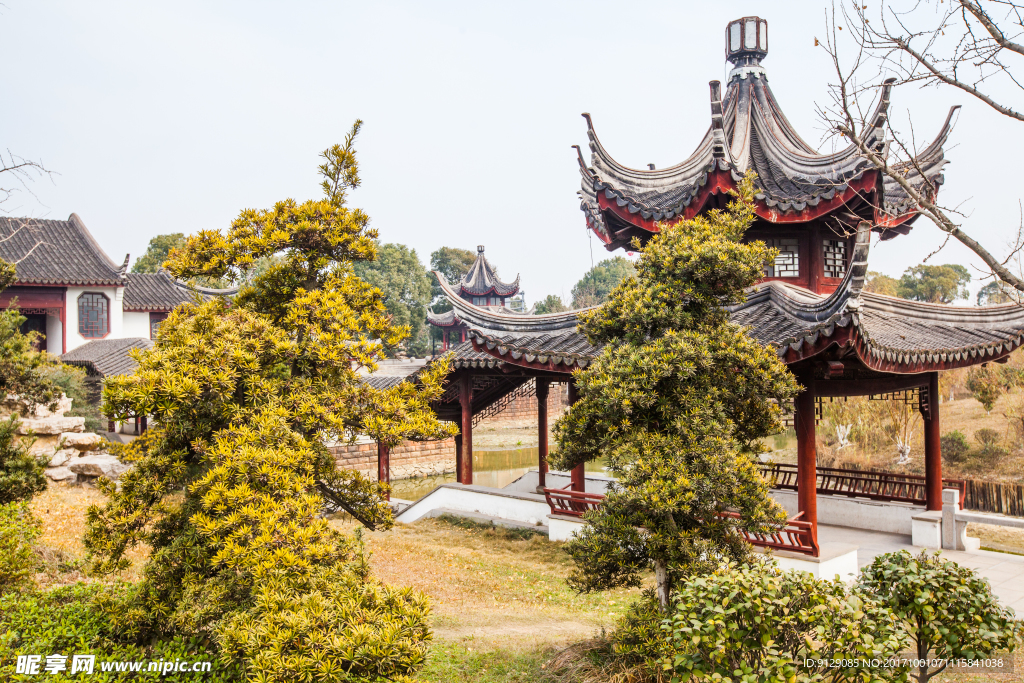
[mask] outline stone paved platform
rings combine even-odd
[[[972,568],[981,576],[989,580],[994,593],[1003,605],[1012,608],[1018,616],[1024,615],[1024,556],[983,550],[969,551],[942,550],[942,556],[963,566]],[[833,542],[850,543],[858,546],[858,564],[860,568],[868,565],[878,555],[903,549],[917,555],[923,549],[911,546],[911,536],[907,536],[832,526],[819,526],[818,543]]]

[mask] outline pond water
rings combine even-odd
[[[473,483],[477,485],[501,488],[513,482],[531,469],[537,469],[539,451],[537,447],[528,448],[493,450],[474,450],[473,459]],[[391,482],[393,497],[408,500],[416,500],[430,492],[439,485],[456,481],[456,474],[452,473],[428,477],[395,480]],[[603,473],[603,462],[588,462],[585,468],[587,472]]]

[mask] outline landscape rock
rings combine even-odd
[[[62,467],[70,460],[79,456],[81,452],[75,449],[61,449],[54,453],[49,462],[49,467]]]
[[[82,451],[88,451],[100,449],[104,446],[105,440],[100,435],[93,433],[62,433],[60,439],[65,448],[73,448]]]
[[[72,406],[72,399],[62,395],[62,398],[58,400],[55,410],[51,411],[46,405],[40,404],[36,405],[31,416],[35,418],[44,419],[54,417],[62,418],[67,411],[71,410]]]
[[[76,474],[66,467],[52,467],[45,470],[45,476],[51,480],[57,482],[70,482],[72,483],[77,480],[78,475]]]
[[[91,454],[82,456],[71,461],[68,467],[72,472],[82,476],[91,478],[103,476],[115,481],[119,479],[122,474],[131,467],[122,463],[114,455],[104,454]]]
[[[39,435],[55,435],[67,433],[80,433],[84,431],[85,417],[49,417],[47,418],[22,418],[18,428],[18,434],[26,436],[30,432]]]

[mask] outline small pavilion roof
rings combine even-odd
[[[66,221],[29,218],[0,217],[0,259],[16,264],[17,285],[107,286],[125,286],[128,256],[121,265],[116,265],[98,244],[77,214],[72,213]]]
[[[234,296],[239,288],[217,289],[193,286],[174,278],[165,269],[155,273],[128,273],[123,302],[124,311],[171,311],[179,305],[193,301],[196,294],[205,301],[218,296]]]
[[[138,365],[128,354],[133,349],[146,350],[153,347],[153,342],[147,338],[122,338],[94,340],[60,356],[62,363],[84,367],[89,374],[104,377],[132,374]]]
[[[505,283],[498,279],[494,269],[487,260],[484,254],[484,246],[480,244],[477,248],[478,256],[469,271],[462,279],[459,284],[461,291],[466,294],[473,296],[494,295],[504,297],[513,296],[519,291],[519,276],[511,283]]]
[[[803,222],[847,207],[859,214],[874,210],[862,197],[876,192],[874,168],[853,144],[830,153],[821,153],[805,142],[788,121],[768,84],[767,71],[759,64],[766,50],[730,71],[723,99],[718,81],[711,82],[711,124],[690,158],[665,169],[632,169],[617,162],[601,144],[589,114],[585,114],[591,155],[589,166],[577,148],[582,179],[581,206],[589,226],[611,249],[624,244],[619,225],[606,225],[609,210],[619,217],[618,223],[629,224],[653,232],[657,221],[674,221],[693,217],[702,209],[710,194],[721,192],[739,181],[748,169],[757,172],[758,215],[771,222]],[[885,178],[876,224],[884,239],[909,231],[909,224],[916,216],[915,207],[897,183]],[[923,185],[921,173],[937,186],[943,182],[944,146],[958,108],[954,106],[935,140],[910,163],[904,164],[911,184]],[[865,143],[884,157],[887,153],[886,124],[893,79],[884,83],[876,106],[862,132]]]

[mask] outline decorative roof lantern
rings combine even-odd
[[[767,21],[755,16],[747,16],[729,23],[726,30],[726,59],[736,67],[749,66],[758,66],[762,58],[766,56],[768,48]]]

